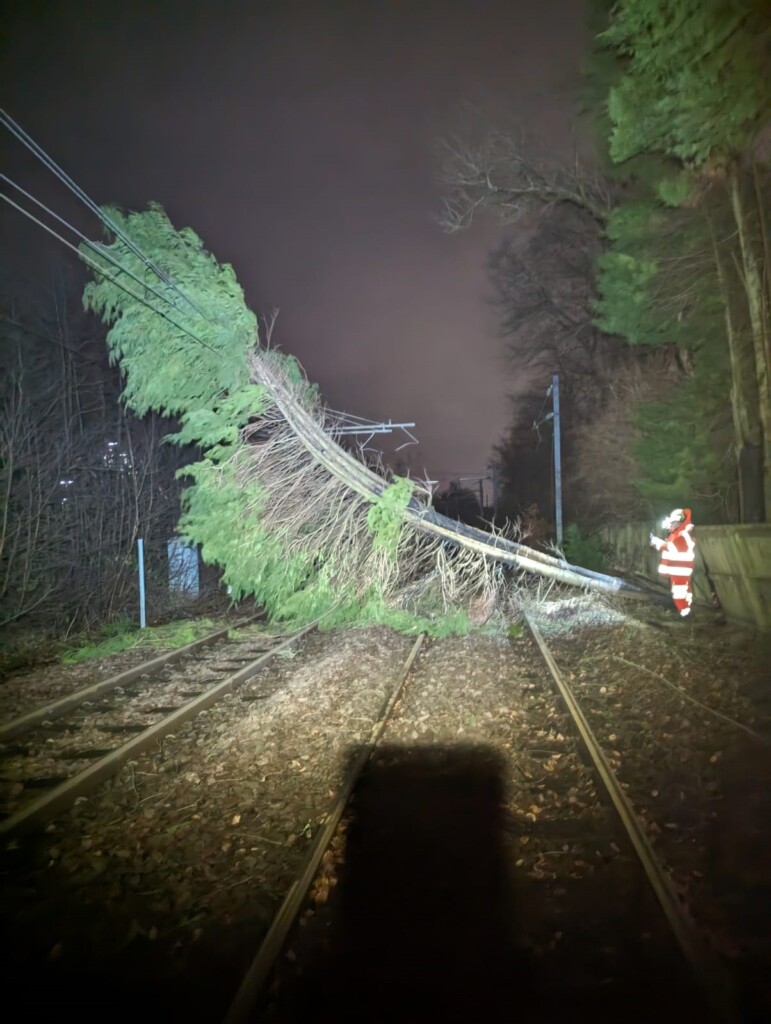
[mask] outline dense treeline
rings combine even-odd
[[[765,4],[716,0],[629,0],[615,6],[597,42],[616,62],[607,102],[609,155],[630,188],[608,222],[609,251],[600,259],[598,320],[601,327],[643,347],[673,346],[684,367],[678,388],[640,403],[637,414],[641,468],[640,493],[654,504],[683,504],[683,493],[704,506],[703,514],[726,515],[746,521],[764,520],[771,505],[771,400],[769,396],[769,259],[767,226],[769,193],[768,130],[771,119],[771,86],[767,72],[771,53],[771,10]]]
[[[623,0],[596,4],[583,86],[586,121],[592,125],[593,157],[569,167],[547,160],[516,133],[497,131],[480,142],[448,146],[446,228],[463,228],[481,206],[494,209],[518,230],[491,259],[491,278],[515,375],[528,383],[516,398],[511,429],[498,451],[509,515],[533,503],[551,509],[550,448],[538,419],[550,373],[559,372],[565,397],[563,412],[564,494],[567,517],[586,524],[648,517],[668,507],[690,504],[701,521],[765,521],[771,504],[771,403],[768,380],[770,287],[769,220],[771,137],[771,9],[762,3],[715,0]]]

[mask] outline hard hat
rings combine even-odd
[[[672,510],[668,516],[663,519],[662,524],[662,529],[671,530],[680,523],[690,523],[691,515],[691,510],[678,508]]]

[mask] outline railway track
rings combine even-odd
[[[282,640],[260,636],[235,640],[227,639],[230,632],[255,622],[259,616],[253,616],[234,626],[217,631],[186,646],[154,658],[107,679],[74,692],[0,725],[0,783],[5,798],[0,806],[0,840],[13,840],[45,824],[115,774],[131,759],[154,745],[256,674],[271,658],[297,641],[313,627],[308,627]]]
[[[480,640],[414,641],[392,636],[379,674],[363,632],[345,662],[335,655],[335,637],[309,637],[274,685],[267,666],[271,657],[309,631],[303,631],[268,652],[229,645],[217,655],[252,659],[173,711],[161,730],[177,729],[179,712],[188,717],[264,668],[255,692],[240,691],[251,719],[244,740],[250,747],[260,737],[246,780],[256,806],[250,838],[289,866],[272,894],[272,917],[252,913],[253,925],[230,949],[222,978],[184,976],[165,1008],[192,1020],[289,1022],[313,1013],[315,1020],[338,1019],[355,1010],[370,1020],[487,1019],[502,998],[521,1010],[523,1019],[546,1022],[569,1012],[579,1019],[618,1020],[621,1001],[632,997],[640,1005],[624,1006],[623,1020],[737,1020],[730,984],[720,963],[706,946],[676,891],[537,626],[528,638],[486,641],[486,666],[456,674],[457,656],[472,666]],[[347,760],[347,770],[308,780],[321,794],[308,801],[309,819],[285,840],[266,809],[286,799],[271,779],[288,770],[303,787],[305,737],[315,734],[329,715],[330,766]],[[371,711],[333,710],[342,698],[319,700],[339,672],[345,676],[357,664]],[[111,773],[137,753],[136,739],[150,752],[164,733],[149,731],[97,759]],[[19,836],[78,798],[68,789],[64,804],[50,803],[14,829]],[[256,872],[217,886],[259,890],[266,876]],[[235,773],[226,743],[209,784]],[[243,829],[242,810],[249,805],[242,790],[229,825]],[[278,728],[262,717],[269,699],[284,716]],[[137,1000],[157,995],[132,971]],[[141,670],[137,675],[139,702],[149,700]],[[191,819],[207,817],[201,800],[196,798]],[[180,691],[190,685],[183,675],[168,684]],[[171,699],[153,690],[156,708]],[[250,852],[246,835],[237,854]],[[136,811],[151,797],[143,790]],[[50,720],[63,730],[70,719]],[[131,724],[122,704],[121,723]],[[93,773],[86,788],[99,785]]]
[[[400,709],[409,698],[414,664],[424,641],[420,636],[410,651],[390,698],[385,702],[368,741],[360,746],[302,871],[290,887],[225,1017],[225,1024],[240,1024],[259,1019],[274,1022],[297,1020],[312,1012],[318,1020],[337,1019],[377,992],[383,1003],[368,1006],[368,1020],[426,1019],[465,1020],[494,1011],[515,979],[523,983],[513,955],[500,970],[477,966],[467,944],[455,934],[447,946],[432,928],[426,932],[442,952],[431,979],[431,969],[415,972],[410,958],[431,959],[420,947],[384,923],[391,913],[390,898],[404,911],[404,884],[389,885],[391,872],[412,870],[391,845],[389,825],[401,833],[407,820],[411,827],[397,837],[402,845],[421,832],[422,809],[404,814],[400,802],[414,785],[426,801],[436,797],[435,782],[463,787],[469,774],[481,774],[484,783],[475,798],[484,804],[491,785],[498,797],[496,771],[505,769],[490,751],[459,749],[460,762],[448,750],[431,752],[409,742],[419,738]],[[553,774],[558,763],[572,757],[573,791],[582,790],[572,828],[553,830],[543,783],[530,786],[532,802],[512,825],[516,838],[507,851],[520,869],[528,862],[536,879],[550,876],[549,856],[572,856],[581,878],[594,849],[591,883],[599,904],[609,897],[628,907],[630,889],[637,919],[631,924],[647,941],[626,956],[642,973],[664,972],[669,1009],[657,1015],[660,1020],[738,1021],[731,982],[698,931],[573,694],[534,621],[527,623],[573,735],[571,743],[551,725],[546,743],[558,742],[544,766]],[[320,864],[336,859],[342,863],[343,884],[354,892],[340,898],[350,919],[352,901],[361,900],[378,923],[374,927],[338,923],[326,913],[309,940],[307,924],[318,915],[307,893],[319,880]],[[612,973],[630,969],[618,964],[600,925],[599,935],[563,942],[561,971],[570,979],[575,959],[588,960],[579,946],[594,941],[606,956],[588,985],[602,987]],[[429,918],[437,909],[425,893],[435,882],[418,874],[419,881],[406,892]],[[556,948],[562,938],[560,907],[551,907],[553,930],[539,953]],[[330,930],[343,962],[332,953],[311,967],[311,980],[303,976],[302,957],[319,960],[319,949],[329,949]],[[466,865],[440,839],[441,859],[449,859],[460,872]],[[561,1011],[581,1013],[580,996],[571,992]],[[650,1010],[625,1009],[624,1020],[650,1019]],[[497,942],[504,946],[511,937],[505,923],[497,930]],[[471,972],[470,985],[457,987],[456,971]],[[616,1020],[619,1010],[612,993],[610,1016],[596,1015],[595,1019]],[[389,963],[386,981],[371,965],[379,960]],[[370,874],[349,863],[357,858],[367,863]],[[367,830],[380,832],[375,853]],[[409,980],[401,987],[393,969],[403,972]],[[545,1016],[522,1016],[527,1020],[553,1020],[547,1009]],[[427,1005],[420,1007],[420,988],[429,992]],[[399,1002],[403,995],[418,999],[417,1006]],[[468,822],[485,829],[473,812]],[[374,895],[378,887],[386,888],[385,900]],[[394,814],[393,789],[401,790]],[[500,951],[485,950],[493,961]],[[489,984],[489,1003],[482,993]],[[395,956],[395,945],[406,947]]]

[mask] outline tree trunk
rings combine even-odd
[[[447,518],[413,499],[403,513],[405,520],[414,530],[483,556],[489,560],[577,587],[634,598],[642,594],[641,588],[624,580],[569,564],[563,559],[548,555],[518,543]],[[318,422],[293,397],[263,359],[256,357],[252,360],[252,379],[266,386],[270,391],[272,399],[295,434],[318,463],[357,494],[372,502],[378,498],[386,485],[383,479],[333,441]]]
[[[738,168],[735,163],[730,169],[728,182],[732,209],[737,229],[741,256],[741,276],[748,308],[755,364],[755,372],[760,418],[763,435],[763,469],[765,509],[764,519],[771,507],[771,396],[769,392],[768,359],[768,326],[764,321],[765,300],[762,271],[750,237],[744,200],[742,196]]]
[[[763,294],[764,300],[763,321],[766,326],[766,341],[767,345],[766,352],[767,361],[771,362],[771,353],[768,348],[769,336],[768,325],[771,314],[770,306],[771,302],[771,246],[769,242],[769,235],[763,193],[763,187],[757,161],[753,161],[752,167],[753,181],[757,206],[762,258],[762,263],[764,270],[764,290]]]
[[[738,479],[740,522],[756,521],[758,517],[757,493],[763,489],[753,477],[756,464],[763,458],[752,458],[751,452],[762,453],[762,433],[759,415],[757,390],[754,375],[751,371],[752,359],[748,359],[741,332],[736,325],[728,276],[712,219],[707,212],[706,217],[713,249],[718,285],[724,309],[725,323],[731,373],[731,386],[730,397],[735,441],[734,450]]]

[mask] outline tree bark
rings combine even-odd
[[[764,519],[771,508],[771,397],[769,393],[768,357],[768,325],[764,321],[764,298],[763,275],[750,237],[744,200],[742,196],[739,168],[734,162],[729,171],[728,183],[732,209],[737,229],[741,256],[742,280],[748,308],[755,364],[755,374],[763,439]]]
[[[754,497],[758,491],[757,482],[749,478],[752,474],[752,460],[746,457],[748,450],[762,450],[762,435],[754,374],[749,373],[748,360],[743,347],[741,332],[736,325],[728,276],[712,219],[707,212],[706,217],[713,249],[718,284],[724,311],[731,377],[730,398],[734,431],[734,454],[737,470],[739,498],[739,522],[752,521],[756,518],[753,514]]]

